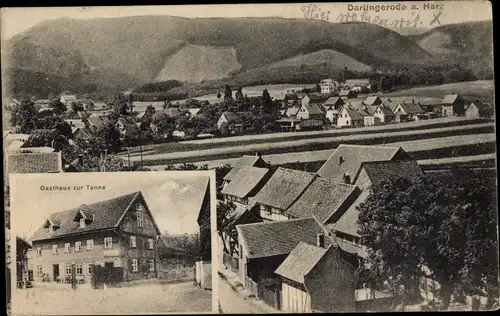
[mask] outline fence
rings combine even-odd
[[[172,282],[191,281],[195,279],[195,267],[187,265],[181,265],[163,264],[160,266],[159,275],[158,273],[159,278],[167,281]]]
[[[226,253],[223,253],[223,262],[226,267],[229,267],[232,271],[237,272],[239,269],[239,259],[232,256]]]
[[[257,286],[258,294],[258,298],[261,299],[270,306],[280,311],[281,306],[281,302],[280,300],[281,296],[280,287],[280,283],[274,280],[266,280],[258,283]]]
[[[92,270],[91,285],[93,289],[101,288],[106,284],[107,286],[114,285],[118,283],[123,282],[123,268],[119,267],[104,267],[97,265],[92,265]]]
[[[255,282],[247,276],[246,279],[246,285],[247,287],[251,292],[253,294],[258,298],[258,287],[256,282]]]

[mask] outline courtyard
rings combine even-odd
[[[95,290],[90,288],[89,284],[79,285],[74,291],[69,284],[37,283],[33,288],[23,289],[14,289],[12,295],[12,315],[74,315],[93,314],[91,315],[115,314],[168,313],[191,313],[195,312],[202,313],[212,313],[212,292],[200,289],[190,282],[163,284],[158,282],[146,284],[135,284],[131,286]]]

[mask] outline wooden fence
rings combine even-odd
[[[275,309],[280,310],[281,308],[281,298],[280,283],[274,280],[265,280],[258,283],[258,298],[262,300],[267,304]]]
[[[246,278],[246,282],[245,282],[247,287],[253,295],[255,295],[258,299],[258,286],[256,282],[255,282],[247,276]]]
[[[115,285],[123,281],[123,267],[104,267],[97,265],[92,265],[91,272],[92,270],[91,285],[93,289],[97,289],[101,288],[106,284],[107,286],[111,285]]]
[[[232,271],[237,272],[239,269],[239,259],[232,256],[226,253],[223,253],[223,261],[224,265],[232,270]]]

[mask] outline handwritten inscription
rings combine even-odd
[[[316,20],[329,21],[330,17],[330,11],[322,10],[321,8],[314,4],[310,4],[302,6],[302,12],[304,12],[304,18],[310,20]]]
[[[344,13],[337,16],[337,21],[342,23],[347,22],[364,22],[369,23],[376,24],[380,26],[394,28],[408,28],[413,27],[415,28],[424,23],[420,19],[420,15],[417,13],[412,15],[414,16],[410,19],[405,19],[405,18],[390,20],[386,18],[383,18],[378,15],[369,15],[367,11],[365,11],[360,14],[353,12]]]
[[[69,191],[73,190],[75,191],[88,190],[92,191],[97,190],[106,190],[106,187],[102,185],[91,185],[85,184],[87,185],[67,186],[61,186],[57,185],[49,186],[43,186],[45,185],[40,186],[40,190],[43,191]]]

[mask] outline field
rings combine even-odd
[[[264,154],[273,154],[289,152],[298,152],[310,150],[322,150],[336,148],[340,143],[359,144],[365,145],[386,144],[390,142],[406,141],[431,138],[473,134],[493,133],[493,123],[484,123],[467,126],[460,126],[441,128],[433,128],[424,130],[420,130],[389,132],[361,135],[349,135],[311,139],[305,139],[290,141],[244,145],[237,146],[207,149],[201,149],[183,152],[157,153],[149,152],[143,153],[142,158],[149,165],[185,162],[237,157],[246,154],[251,154],[257,152]],[[141,155],[136,153],[130,157],[130,161],[141,161]]]
[[[483,81],[462,82],[446,84],[434,86],[428,86],[409,89],[384,94],[384,96],[405,96],[428,97],[442,97],[446,94],[455,93],[462,95],[466,99],[472,100],[479,99],[485,102],[494,102],[494,84],[493,80],[487,80]]]

